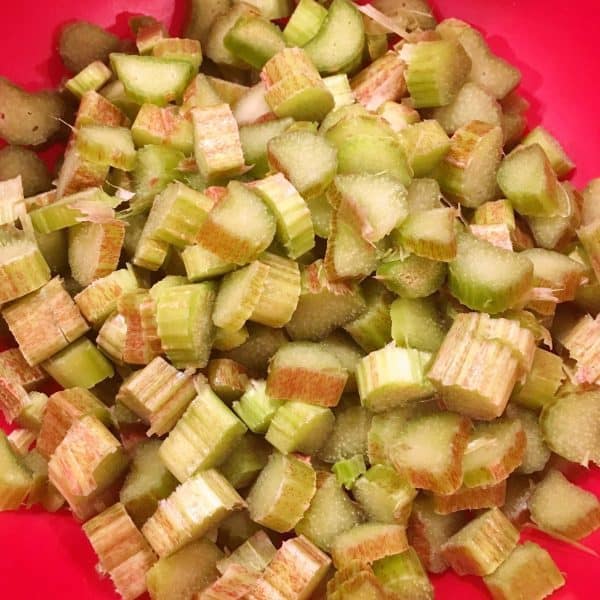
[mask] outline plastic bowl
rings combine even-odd
[[[572,181],[579,186],[600,173],[600,120],[596,109],[600,100],[600,63],[597,59],[598,0],[570,2],[563,0],[432,0],[439,17],[456,17],[466,20],[484,32],[493,50],[518,66],[524,75],[521,90],[531,103],[530,126],[542,123],[560,140],[578,165]],[[94,568],[96,559],[79,526],[66,510],[51,516],[35,510],[0,514],[0,576],[1,596],[7,600],[32,600],[54,598],[64,600],[113,600],[117,597],[109,580],[100,578]],[[55,49],[59,26],[71,20],[85,19],[106,27],[118,34],[126,34],[128,17],[133,14],[150,14],[171,24],[173,33],[179,31],[185,12],[185,0],[54,0],[19,0],[2,6],[0,74],[32,90],[56,85],[65,74]],[[532,539],[548,549],[567,578],[567,585],[554,595],[557,600],[579,600],[599,597],[600,573],[598,557],[534,531],[524,531],[523,538]],[[480,579],[447,573],[434,579],[437,598],[489,598]],[[600,471],[596,468],[588,471],[575,467],[569,475],[573,481],[600,495]],[[591,551],[600,552],[600,531],[583,541]]]

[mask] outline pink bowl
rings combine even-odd
[[[597,58],[597,39],[600,10],[597,0],[570,2],[563,0],[432,0],[439,17],[456,17],[466,20],[484,32],[493,50],[518,66],[523,74],[522,92],[531,103],[530,125],[541,123],[558,137],[578,166],[573,178],[576,185],[583,186],[589,178],[600,175],[600,125],[596,103],[600,101],[600,62]],[[100,579],[95,570],[95,556],[79,527],[67,511],[49,516],[35,509],[16,513],[0,513],[0,575],[1,597],[9,600],[66,599],[114,600],[116,596],[108,579]],[[127,18],[133,14],[150,14],[170,24],[172,32],[178,32],[184,17],[185,2],[181,0],[86,0],[19,0],[4,3],[0,28],[0,74],[32,90],[56,85],[65,74],[56,51],[58,27],[69,21],[82,18],[99,24],[121,35],[127,34]],[[567,585],[553,596],[558,600],[572,600],[600,598],[600,558],[538,533],[526,531],[522,538],[532,539],[549,550],[567,579]],[[487,598],[488,594],[479,579],[447,573],[434,579],[438,598]],[[569,478],[600,496],[600,470],[573,468]],[[588,548],[600,553],[600,531],[583,541]]]

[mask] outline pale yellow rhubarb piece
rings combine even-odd
[[[370,111],[377,111],[385,102],[398,100],[406,91],[406,85],[404,77],[405,64],[397,53],[390,51],[376,60],[352,78],[351,85],[354,96],[358,102]]]
[[[16,380],[12,377],[6,377],[0,373],[0,408],[6,420],[9,424],[18,419],[30,402],[29,395],[23,386]]]
[[[64,349],[72,342],[76,340],[88,330],[88,326],[76,305],[64,287],[61,278],[54,278],[40,289],[34,293],[3,309],[2,314],[18,344],[21,351],[27,362],[31,365],[36,365]]]
[[[561,339],[561,343],[568,352],[571,358],[576,361],[575,381],[579,384],[593,384],[600,380],[600,318],[593,318],[589,315],[584,315]]]
[[[198,474],[182,483],[167,499],[160,501],[158,509],[142,528],[142,532],[156,553],[161,557],[168,556],[185,545],[201,537],[212,528],[216,526],[231,512],[245,508],[246,503],[219,472],[213,469]]]
[[[378,523],[363,523],[337,536],[332,546],[331,553],[334,564],[338,570],[350,566],[355,560],[365,563],[371,563],[387,556],[398,554],[408,549],[408,543],[405,529],[402,525]]]
[[[105,277],[115,271],[118,265],[125,237],[125,221],[115,219],[99,223],[83,223],[69,229],[69,264],[73,278],[82,286],[87,286],[97,279]]]
[[[89,520],[83,525],[83,529],[99,559],[100,568],[109,575],[117,591],[124,600],[133,600],[146,591],[146,574],[150,568],[156,561],[156,556],[129,516],[121,503],[117,503],[97,516]]]
[[[307,510],[316,491],[316,473],[310,464],[292,455],[284,455],[274,451],[268,462],[251,489],[247,498],[250,515],[253,521],[278,532],[290,531],[300,520]]]
[[[49,480],[67,501],[72,510],[79,519],[87,519],[98,511],[95,501],[101,493],[111,486],[126,469],[128,460],[120,443],[96,417],[90,415],[82,418],[73,424],[50,458],[48,465]]]
[[[36,434],[30,430],[24,429],[13,429],[7,437],[8,440],[17,454],[23,458],[29,451],[36,439]]]
[[[51,277],[50,270],[36,243],[20,230],[0,230],[0,304],[12,301],[36,290],[43,286]]]
[[[530,600],[543,600],[565,584],[565,579],[547,551],[531,541],[518,545],[493,574],[484,577],[484,581],[494,600],[510,600],[514,598],[526,598]]]
[[[117,401],[121,402],[151,426],[146,435],[156,435],[161,436],[170,431],[195,396],[196,392],[193,381],[194,369],[189,369],[183,372],[176,369],[161,357],[156,357],[144,368],[135,372],[122,384],[116,397]]]
[[[289,600],[309,600],[317,587],[328,571],[331,563],[330,558],[302,535],[284,542],[261,576],[256,585],[247,596],[248,600],[271,600],[278,598]]]
[[[505,504],[507,485],[507,480],[503,479],[499,483],[474,487],[469,487],[463,486],[453,494],[445,495],[433,495],[433,507],[436,513],[440,515],[449,515],[460,511],[471,510],[477,510],[486,508],[501,507]]]
[[[211,179],[239,174],[244,170],[244,158],[239,133],[238,125],[228,104],[221,104],[213,106],[195,108],[190,111],[194,126],[194,152],[200,174],[206,179]]]
[[[513,251],[513,246],[511,236],[511,232],[507,224],[488,224],[486,225],[470,225],[469,228],[470,232],[477,238],[488,242],[497,247],[512,251]]]
[[[178,480],[182,482],[199,471],[215,467],[223,461],[246,431],[246,427],[228,407],[216,396],[207,383],[197,381],[198,395],[191,402],[184,413],[161,446],[159,453],[163,462]]]
[[[254,571],[245,567],[240,564],[235,563],[228,566],[219,579],[203,590],[195,595],[193,600],[241,600],[248,597],[248,595],[254,588],[260,576],[259,571]]]
[[[123,268],[113,272],[104,277],[96,279],[80,292],[74,296],[74,300],[86,320],[94,326],[99,326],[117,307],[117,299],[124,293],[137,289],[137,281],[134,273],[128,268]]]
[[[532,336],[526,343],[526,354],[521,354],[512,342],[506,343],[502,338],[498,338],[483,327],[479,334],[474,334],[479,322],[467,315],[459,315],[446,337],[428,373],[429,378],[438,390],[442,401],[448,410],[459,412],[473,418],[488,420],[498,417],[502,414],[519,376],[523,374],[524,360],[532,360],[535,347]]]
[[[510,522],[499,509],[495,508],[486,512],[473,520],[451,537],[442,547],[442,555],[456,573],[463,575],[469,574],[482,576],[491,574],[501,565],[515,547],[519,538],[519,532]]]
[[[25,211],[23,187],[21,175],[18,175],[17,177],[0,182],[0,225],[8,225],[14,223],[19,217],[21,213]]]

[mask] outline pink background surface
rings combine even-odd
[[[597,109],[600,98],[600,63],[597,51],[597,39],[600,22],[600,4],[596,0],[432,0],[439,17],[453,16],[467,20],[485,33],[493,50],[517,65],[523,72],[522,91],[531,103],[530,125],[542,123],[559,138],[578,166],[573,181],[582,187],[589,178],[600,175],[600,122]],[[94,569],[95,557],[78,525],[66,511],[52,516],[32,510],[16,513],[0,513],[0,596],[6,600],[75,599],[113,600],[116,596],[109,581],[100,579]],[[177,32],[184,15],[184,1],[160,0],[6,0],[0,11],[0,74],[32,90],[57,84],[63,75],[60,61],[55,51],[58,27],[73,19],[84,18],[123,35],[129,14],[151,14],[172,24],[172,31]],[[523,534],[548,549],[567,578],[567,585],[553,596],[558,600],[600,598],[600,559],[534,532]],[[476,577],[458,577],[448,573],[435,579],[437,598],[488,598],[484,587]],[[600,495],[600,471],[576,469],[571,479]],[[600,531],[583,541],[589,547],[600,553]]]

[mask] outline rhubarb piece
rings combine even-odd
[[[499,340],[480,340],[465,332],[463,321],[458,320],[446,337],[428,373],[429,378],[438,390],[445,407],[478,419],[489,420],[502,415],[519,374],[519,364],[512,348]]]
[[[463,477],[464,485],[469,488],[495,484],[505,479],[522,463],[527,442],[527,438],[521,422],[517,420],[498,420],[490,423],[481,423],[476,425],[469,438],[463,457]]]
[[[285,532],[293,529],[306,512],[316,491],[316,475],[311,465],[291,455],[286,456],[277,452],[274,452],[247,496],[248,507],[252,520],[264,526],[279,532]]]
[[[507,480],[505,479],[498,483],[485,486],[475,487],[467,487],[463,485],[458,491],[453,494],[445,495],[433,495],[433,501],[434,510],[439,514],[444,515],[466,510],[476,510],[503,506],[506,498]]]
[[[366,466],[362,455],[356,455],[351,458],[338,461],[332,467],[332,471],[335,475],[338,483],[348,490],[352,488],[359,477],[366,472]]]
[[[357,101],[370,111],[376,112],[385,102],[398,100],[406,91],[406,84],[404,78],[405,65],[396,52],[388,52],[378,58],[352,78],[351,83],[353,94]]]
[[[15,451],[19,456],[24,457],[29,451],[36,439],[36,434],[33,432],[26,429],[14,429],[8,434],[7,439]]]
[[[111,364],[91,341],[86,338],[81,338],[50,358],[41,363],[42,368],[59,384],[64,388],[79,387],[89,389],[106,379],[113,377],[114,370]]]
[[[269,170],[267,154],[267,145],[270,140],[286,131],[293,123],[293,119],[289,118],[284,118],[249,124],[241,125],[239,130],[242,147],[246,164],[253,165],[248,174],[258,178],[266,176]],[[268,188],[270,198],[272,192],[276,194],[276,199],[282,201],[285,199],[280,197],[279,186],[275,186],[272,191]],[[277,179],[271,181],[271,178],[267,178],[264,182],[279,183]],[[292,214],[287,215],[287,219],[292,218]],[[291,199],[287,199],[287,201],[294,200],[293,194]],[[276,209],[270,208],[275,213]]]
[[[295,527],[296,534],[304,536],[322,550],[331,552],[332,545],[343,533],[355,529],[361,521],[362,514],[359,508],[353,503],[337,481],[336,477],[326,472],[317,472],[317,489],[305,514]]]
[[[454,99],[449,105],[435,109],[431,115],[448,134],[452,134],[458,129],[476,120],[496,126],[502,126],[502,108],[499,102],[490,94],[478,85],[468,81],[460,90]]]
[[[354,104],[356,100],[352,91],[348,77],[344,72],[337,75],[332,75],[324,78],[323,81],[326,86],[333,96],[334,100],[334,109]]]
[[[361,359],[357,366],[356,373],[358,387],[361,403],[364,407],[375,412],[380,412],[432,396],[434,392],[432,385],[426,377],[425,372],[431,360],[431,354],[408,348],[398,348],[393,344],[389,344],[383,348],[373,352]]]
[[[123,505],[137,526],[141,527],[156,510],[160,501],[168,497],[175,489],[177,481],[161,462],[159,454],[160,440],[147,440],[137,446],[134,453],[130,470],[120,492],[120,501]]]
[[[129,204],[133,208],[143,210],[150,208],[156,195],[162,192],[179,174],[178,169],[184,157],[181,152],[164,145],[147,145],[137,151],[136,167],[133,173],[135,195]]]
[[[92,188],[87,185],[85,190],[65,196],[49,205],[38,208],[29,213],[35,230],[40,233],[47,233],[71,227],[83,222],[101,223],[114,218],[114,208],[121,202],[120,198],[109,196],[98,188]]]
[[[202,62],[202,54],[200,42],[194,39],[176,38],[164,38],[157,41],[152,48],[152,55],[156,57],[190,63],[195,72],[197,72]]]
[[[534,129],[522,140],[521,145],[526,146],[537,144],[542,148],[558,178],[563,178],[569,174],[575,166],[559,142],[545,129],[541,125]]]
[[[169,107],[162,108],[151,104],[144,104],[140,109],[131,128],[132,137],[136,147],[142,147],[149,144],[164,145],[188,155],[192,154],[194,145],[193,138],[193,128],[192,123]]]
[[[372,568],[368,565],[355,561],[347,567],[342,569],[336,570],[333,576],[327,583],[327,597],[331,600],[339,600],[347,598],[368,598],[373,600],[385,597],[386,592],[381,584],[374,574]]]
[[[304,47],[310,58],[321,73],[330,74],[341,72],[347,72],[353,70],[361,59],[364,46],[364,27],[361,15],[354,5],[346,0],[334,0],[330,6],[326,17],[317,34]]]
[[[249,385],[250,381],[248,377],[248,372],[242,365],[230,359],[222,358],[217,359],[211,359],[208,365],[207,377],[210,386],[217,395],[228,403],[241,397]]]
[[[549,161],[541,146],[537,143],[532,145],[518,148],[509,154],[503,161],[498,170],[497,178],[499,186],[515,208],[520,214],[537,217],[568,216],[568,199],[564,190],[560,185]]]
[[[117,219],[102,223],[84,223],[69,229],[68,252],[69,264],[73,278],[82,286],[87,286],[97,279],[105,277],[114,272],[118,265],[125,235],[125,223]]]
[[[452,494],[461,486],[463,475],[462,459],[467,446],[468,436],[471,424],[469,419],[452,413],[440,413],[420,417],[408,421],[389,450],[389,457],[395,469],[401,474],[405,475],[415,487],[426,489],[439,494]]]
[[[516,67],[491,52],[481,33],[464,22],[457,19],[446,19],[437,26],[436,31],[445,39],[455,40],[459,42],[471,59],[471,66],[468,79],[485,89],[496,98],[503,98],[517,86],[521,78],[521,74]]]
[[[85,416],[92,415],[107,426],[111,423],[110,413],[105,405],[95,396],[86,389],[74,387],[54,393],[47,400],[37,441],[37,449],[44,458],[49,459],[74,423]]]
[[[353,495],[370,520],[385,523],[395,523],[406,526],[411,510],[412,502],[418,493],[405,476],[398,473],[388,465],[374,465],[362,476],[358,479],[353,488]]]
[[[404,44],[400,52],[400,56],[407,64],[406,81],[409,92],[415,108],[445,106],[453,100],[468,77],[471,66],[471,60],[460,44],[454,41],[440,40],[438,41],[424,41],[414,44]]]
[[[506,482],[506,494],[504,503],[501,507],[502,511],[507,517],[516,527],[520,528],[530,521],[528,502],[535,483],[527,476],[521,475],[512,475]]]
[[[369,564],[386,557],[402,553],[408,549],[408,544],[405,529],[399,525],[374,523],[365,523],[338,535],[334,541],[332,548],[332,558],[337,569],[347,568],[355,561]]]
[[[316,36],[326,18],[328,13],[326,8],[314,0],[300,0],[290,17],[283,31],[283,36],[288,45],[301,47],[305,45]]]
[[[215,205],[199,231],[197,242],[205,249],[215,254],[225,262],[232,262],[241,266],[246,264],[257,258],[271,243],[275,235],[276,225],[274,217],[256,193],[239,182],[231,181],[227,188],[227,195]],[[244,227],[242,231],[239,226],[239,214],[244,214]]]
[[[540,421],[543,436],[546,443],[551,450],[570,461],[586,466],[591,462],[600,464],[599,428],[600,418],[600,396],[593,391],[562,396],[542,410]]]
[[[250,593],[250,599],[255,600],[267,600],[271,598],[288,598],[292,600],[308,600],[328,571],[331,561],[327,555],[322,552],[308,540],[301,535],[284,542],[275,555]]]
[[[213,279],[236,269],[236,265],[221,258],[211,251],[199,245],[192,245],[185,247],[181,254],[181,259],[184,265],[186,275],[191,282],[199,282],[209,279]]]
[[[222,281],[216,299],[212,318],[214,324],[218,327],[235,331],[240,329],[244,325],[255,309],[263,292],[265,283],[271,267],[259,261],[255,261],[249,265],[225,276]]]
[[[48,463],[35,448],[27,454],[23,459],[25,466],[32,472],[33,478],[33,485],[27,497],[25,504],[27,508],[39,504],[48,512],[54,513],[64,506],[65,500],[55,487],[48,481]]]
[[[101,494],[115,482],[127,468],[128,460],[120,443],[96,417],[88,415],[75,422],[71,427],[50,458],[48,465],[49,480],[63,496],[77,517],[84,520],[102,510]]]
[[[252,187],[266,204],[277,220],[277,239],[285,248],[289,257],[295,259],[303,255],[314,247],[314,231],[309,209],[304,200],[292,184],[280,172],[269,177],[252,183]]]
[[[431,295],[441,288],[448,272],[446,263],[432,260],[412,254],[394,254],[383,260],[377,269],[376,278],[388,289],[401,297],[408,298],[423,298]]]
[[[238,18],[234,25],[226,34],[224,38],[224,45],[234,56],[256,69],[261,69],[265,63],[285,47],[285,42],[280,29],[264,17],[252,15],[246,15]]]
[[[136,160],[136,154],[131,132],[127,127],[112,127],[101,125],[87,125],[78,129],[75,135],[75,146],[78,153],[84,161],[89,161],[95,164],[112,167],[125,171],[133,171]]]
[[[194,476],[177,487],[167,499],[160,501],[157,511],[143,525],[142,532],[154,550],[161,558],[172,554],[187,544],[198,539],[232,512],[246,507],[244,501],[222,475],[212,468]]]
[[[344,407],[338,407],[335,412],[335,424],[323,447],[319,450],[319,458],[328,463],[335,463],[358,456],[366,456],[367,436],[371,420],[371,414],[361,406],[351,405]]]
[[[267,394],[274,399],[288,401],[292,400],[310,403],[325,407],[336,406],[340,400],[347,378],[347,374],[338,359],[316,343],[302,342],[294,342],[281,347],[272,358],[269,367],[269,374],[267,380]]]
[[[550,450],[544,442],[538,416],[534,411],[511,403],[507,406],[506,416],[512,419],[518,420],[522,425],[526,438],[526,445],[521,464],[518,468],[519,473],[529,474],[542,471],[550,458],[551,454]]]
[[[45,380],[45,375],[41,369],[37,366],[30,366],[21,352],[18,348],[13,348],[0,352],[0,376],[10,381],[17,383],[23,387],[26,391],[30,391],[34,389]]]
[[[399,298],[392,303],[390,308],[391,326],[391,334],[397,346],[416,349],[425,352],[436,352],[441,346],[445,336],[445,328],[438,307],[432,299],[426,298],[419,299]]]
[[[216,568],[216,562],[223,557],[223,553],[213,542],[206,539],[200,539],[188,544],[169,556],[161,557],[148,572],[146,578],[149,593],[152,600],[188,600],[196,593],[204,589],[219,577],[219,573]]]
[[[408,126],[399,133],[399,137],[405,150],[410,167],[416,177],[423,177],[431,173],[450,150],[451,142],[445,132],[436,120],[425,120]]]
[[[175,367],[180,368],[202,368],[207,365],[214,334],[214,327],[212,323],[212,315],[216,294],[215,286],[211,283],[200,283],[173,287],[166,289],[159,294],[156,303],[156,313],[157,331],[163,349]]]
[[[235,412],[252,432],[261,434],[265,434],[275,414],[282,404],[282,402],[272,398],[267,394],[266,387],[266,382],[261,380],[253,380],[249,385],[238,401],[234,402],[232,407]]]
[[[238,348],[246,342],[249,338],[248,328],[245,326],[239,330],[233,331],[217,328],[215,334],[213,346],[215,350],[224,351],[224,352]]]
[[[130,364],[146,365],[162,351],[158,336],[155,312],[155,303],[147,289],[136,289],[119,296],[117,300],[118,313],[125,319],[125,338],[123,350],[123,361]]]
[[[14,422],[22,414],[29,403],[29,396],[23,386],[17,381],[10,377],[6,377],[0,374],[0,408],[6,420],[9,424]]]
[[[419,121],[420,117],[419,113],[414,109],[402,103],[387,101],[380,106],[377,112],[397,134],[410,125]]]
[[[267,464],[271,449],[268,443],[260,437],[251,434],[247,434],[240,438],[225,460],[218,468],[235,489],[244,489],[251,485],[261,471]]]
[[[434,174],[444,194],[462,205],[471,208],[476,208],[485,202],[493,199],[496,195],[497,186],[496,179],[502,156],[502,132],[500,127],[479,121],[472,121],[458,129],[451,138],[450,149],[439,164]]]
[[[380,559],[373,564],[373,571],[378,579],[383,585],[387,593],[391,593],[395,597],[405,597],[414,600],[432,600],[434,596],[433,588],[414,548],[410,547],[402,553]]]
[[[33,485],[33,477],[31,472],[25,465],[8,440],[6,434],[0,430],[0,511],[17,510],[21,505],[30,491]]]
[[[408,540],[416,552],[427,571],[433,573],[440,573],[445,571],[449,566],[442,554],[441,549],[444,543],[464,526],[467,518],[464,513],[456,512],[441,515],[434,509],[433,502],[425,497],[419,497],[414,501],[407,532]]]
[[[227,558],[223,558],[217,564],[217,568],[221,574],[225,574],[228,569],[233,565],[241,566],[252,571],[262,572],[274,557],[276,553],[276,549],[267,534],[263,530],[259,530],[250,537],[230,554]]]
[[[0,304],[15,300],[40,288],[50,279],[50,270],[36,243],[32,241],[22,232],[15,229],[11,230],[0,231],[0,278],[1,282],[0,289]]]
[[[118,297],[127,292],[132,291],[137,288],[137,282],[134,273],[129,269],[119,269],[102,278],[96,279],[74,297],[74,300],[86,320],[96,327],[102,324],[105,319],[117,308],[117,301]]]
[[[337,209],[340,216],[352,223],[359,229],[362,238],[370,242],[378,242],[404,221],[407,215],[406,191],[402,185],[391,176],[383,174],[363,174],[359,175],[338,175],[326,194],[330,204]]]
[[[516,305],[531,288],[533,283],[533,265],[527,258],[493,246],[487,242],[475,238],[467,234],[459,234],[457,258],[449,265],[449,290],[461,303],[474,310],[495,314],[506,310]]]
[[[245,433],[246,427],[212,391],[207,383],[198,383],[198,396],[193,400],[161,446],[160,457],[169,470],[182,482],[192,475],[205,469],[210,469],[223,461]]]
[[[244,158],[237,124],[229,106],[226,103],[202,108],[198,107],[191,110],[191,114],[194,127],[194,153],[200,174],[206,179],[211,179],[239,174],[243,171],[244,163]]]
[[[121,385],[116,399],[142,418],[151,427],[146,434],[160,436],[169,432],[181,416],[196,394],[193,382],[193,369],[182,372],[176,369],[160,357],[156,357],[144,368],[135,372]]]
[[[91,188],[102,186],[108,176],[110,168],[108,165],[94,163],[88,160],[83,159],[77,150],[75,141],[71,141],[66,148],[64,160],[58,174],[57,191],[57,198],[61,199],[67,197],[83,192]],[[54,209],[50,209],[44,212],[53,217],[58,214]],[[44,207],[32,211],[35,215],[44,214],[36,212]],[[59,220],[55,227],[62,225]],[[62,202],[58,206],[62,207]]]
[[[528,598],[542,600],[564,585],[565,579],[547,551],[532,542],[525,542],[524,544],[517,546],[495,572],[485,577],[484,581],[494,600],[507,600],[518,595]]]
[[[600,527],[600,503],[595,495],[569,482],[560,471],[550,470],[542,481],[535,486],[528,501],[528,505],[532,520],[543,530],[576,540],[582,539]]]
[[[368,309],[360,316],[343,327],[360,347],[366,352],[371,352],[383,348],[391,339],[390,331],[391,327],[390,310],[391,294],[384,286],[372,279],[367,279],[361,286]]]
[[[498,508],[494,508],[484,513],[466,525],[442,545],[442,555],[456,573],[463,575],[471,574],[482,576],[491,574],[505,561],[517,544],[519,537],[519,533]]]
[[[301,291],[301,278],[298,264],[294,261],[266,252],[260,256],[259,263],[268,269],[258,300],[250,316],[250,320],[275,328],[285,326],[291,319],[297,307]]]
[[[337,166],[336,149],[324,138],[308,131],[291,131],[275,137],[269,141],[267,146],[269,166],[274,170],[281,172],[292,184],[301,195],[306,198],[313,198],[322,194],[333,180]],[[302,156],[306,159],[298,163],[297,156]]]
[[[250,322],[247,326],[249,334],[248,340],[238,347],[220,355],[240,363],[253,373],[266,375],[269,359],[274,355],[278,348],[287,343],[288,339],[283,330],[279,329],[274,329]]]
[[[146,56],[138,56],[114,53],[110,57],[112,67],[118,78],[122,82],[129,97],[140,104],[147,102],[160,106],[164,106],[174,100],[180,99],[193,74],[193,68],[190,64],[183,61]]]
[[[457,246],[455,228],[455,221],[456,213],[454,208],[438,208],[424,211],[409,215],[396,232],[399,240],[404,249],[418,256],[437,261],[451,262],[457,255]]]
[[[276,412],[271,421],[265,437],[268,442],[282,453],[299,452],[310,455],[315,454],[324,444],[334,427],[334,415],[328,408],[304,402],[288,400]]]
[[[66,291],[60,278],[55,278],[34,293],[3,309],[2,314],[15,338],[26,361],[31,365],[36,365],[64,349],[72,342],[76,340],[87,331],[88,327],[70,296]]]
[[[156,556],[129,516],[121,503],[117,503],[97,516],[88,521],[83,525],[83,529],[98,557],[100,566],[103,570],[108,573],[118,593],[126,600],[133,600],[146,591],[146,575],[151,566],[156,562]]]

